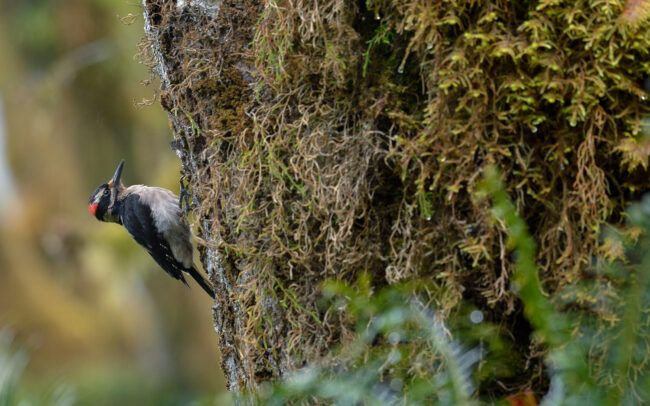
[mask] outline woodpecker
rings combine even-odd
[[[214,290],[193,265],[189,226],[180,220],[182,215],[179,198],[173,193],[164,188],[141,185],[124,186],[120,180],[125,160],[121,160],[111,180],[98,186],[89,199],[88,211],[100,221],[117,223],[124,226],[132,238],[139,244],[144,247],[153,258],[170,276],[181,281],[189,287],[183,274],[188,274],[214,299]]]

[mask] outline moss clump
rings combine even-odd
[[[229,264],[233,299],[242,305],[246,316],[236,347],[256,378],[281,373],[327,353],[329,348],[349,336],[348,325],[317,306],[320,280],[329,279],[355,280],[360,272],[369,271],[376,286],[416,277],[433,279],[440,288],[430,292],[430,299],[446,315],[464,298],[488,312],[492,320],[512,326],[510,332],[523,357],[533,357],[528,332],[509,286],[513,263],[504,225],[490,221],[488,206],[473,195],[484,167],[495,165],[503,170],[506,188],[536,240],[543,284],[548,293],[582,278],[593,255],[601,248],[598,236],[604,222],[621,223],[626,204],[648,188],[647,149],[638,152],[640,122],[650,109],[641,83],[650,73],[650,33],[645,8],[631,9],[621,1],[446,1],[394,0],[349,2],[325,0],[317,2],[224,2],[216,20],[194,20],[190,12],[158,0],[163,39],[178,73],[168,91],[173,115],[186,114],[190,130],[181,134],[189,151],[202,159],[191,175],[197,210],[209,235]],[[539,363],[521,363],[513,385],[544,385]]]

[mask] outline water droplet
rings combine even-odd
[[[538,130],[539,129],[535,126],[530,130],[534,133],[536,133]]]
[[[646,96],[644,94],[643,96],[642,94],[641,99],[645,101],[646,100]]]
[[[397,363],[401,360],[402,356],[401,352],[398,350],[394,348],[388,355],[388,359],[387,360],[389,364],[393,365]]]
[[[404,67],[402,66],[401,65],[398,69],[398,73],[401,74],[405,73],[404,72]]]
[[[390,344],[395,345],[399,343],[400,341],[400,334],[397,332],[391,332],[388,337],[388,340]]]
[[[433,44],[432,43],[428,43],[427,46],[427,50],[431,50],[433,48]]]
[[[518,294],[521,290],[521,286],[518,282],[514,281],[512,281],[510,285],[511,290],[516,294]]]
[[[470,317],[471,322],[475,324],[478,324],[482,322],[484,318],[483,313],[479,310],[475,310],[471,312],[469,317]]]
[[[377,14],[376,13],[375,18],[376,20],[380,20],[381,17]]]
[[[431,216],[429,216],[425,218],[427,219],[425,220],[430,221],[431,220]]]

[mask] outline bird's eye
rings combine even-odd
[[[106,189],[103,193],[104,196],[108,196],[110,194],[110,190],[108,189]]]

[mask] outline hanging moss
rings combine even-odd
[[[157,17],[162,50],[175,75],[162,93],[163,104],[175,118],[174,125],[186,151],[195,157],[192,169],[186,159],[196,208],[208,245],[216,246],[227,264],[232,290],[226,293],[243,308],[235,346],[253,381],[280,373],[327,354],[330,347],[350,336],[349,326],[318,307],[319,283],[326,279],[356,280],[360,272],[370,272],[375,287],[417,277],[432,280],[439,287],[428,296],[442,314],[450,314],[463,298],[486,311],[493,321],[513,326],[510,332],[524,359],[537,351],[509,286],[513,263],[504,225],[491,222],[487,203],[474,197],[483,169],[492,164],[501,168],[508,192],[539,246],[538,259],[543,285],[548,294],[583,277],[594,254],[603,248],[598,238],[604,222],[622,223],[626,204],[648,189],[647,150],[639,136],[640,123],[650,110],[642,82],[650,73],[650,35],[646,8],[621,1],[431,1],[417,0],[222,2],[215,18],[196,19],[195,6],[177,7],[173,2],[146,0],[151,14]],[[513,385],[544,385],[539,363],[521,362]]]

